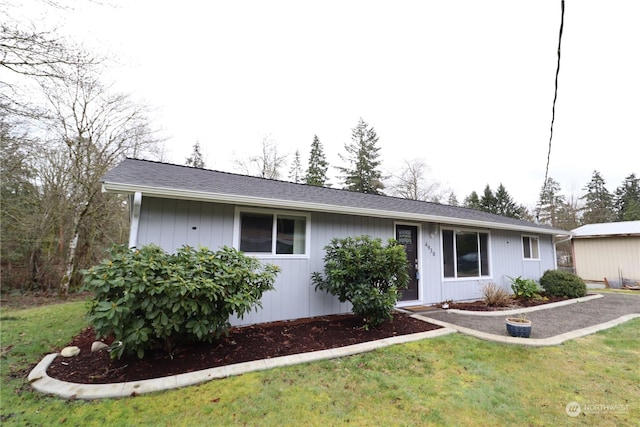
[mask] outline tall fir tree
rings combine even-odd
[[[564,198],[564,203],[560,207],[557,213],[557,225],[564,230],[571,230],[582,225],[580,221],[580,214],[581,210],[579,204],[579,198],[572,194]]]
[[[470,208],[513,218],[524,219],[526,215],[526,208],[517,205],[514,201],[502,183],[501,182],[495,193],[487,183],[481,197],[474,191],[465,199],[464,206]]]
[[[640,178],[637,178],[635,174],[633,173],[627,176],[621,186],[616,189],[614,199],[615,197],[615,205],[616,219],[619,221],[629,221],[640,220]]]
[[[583,224],[590,224],[611,222],[615,218],[613,206],[613,195],[608,191],[604,180],[598,171],[594,171],[590,182],[585,188],[586,194],[580,198],[584,201],[582,220]]]
[[[451,191],[448,198],[447,204],[451,206],[459,206],[459,203],[457,198],[454,192],[452,191]]]
[[[501,182],[498,188],[495,193],[495,197],[496,213],[503,216],[520,219],[523,219],[525,215],[525,207],[517,205],[502,183]]]
[[[463,206],[467,208],[479,210],[481,209],[481,206],[480,199],[476,191],[472,191],[472,193],[467,196],[464,200],[463,202]]]
[[[203,156],[201,152],[200,144],[197,141],[193,146],[193,150],[191,155],[186,159],[186,165],[202,169],[205,167],[205,164]]]
[[[497,201],[495,196],[488,183],[484,189],[482,197],[480,199],[480,210],[491,213],[497,213],[497,208],[496,203]]]
[[[324,186],[328,185],[327,171],[329,166],[324,153],[322,144],[321,143],[315,134],[311,147],[307,171],[304,180],[306,184],[316,186]]]
[[[342,160],[348,162],[349,166],[339,168],[343,175],[345,188],[352,191],[375,194],[385,194],[380,190],[384,189],[383,176],[380,170],[381,160],[379,160],[380,154],[377,146],[378,138],[373,127],[370,127],[361,117],[356,127],[352,129],[352,143],[344,145],[348,156],[340,156]]]
[[[289,172],[289,178],[291,182],[298,183],[302,181],[303,177],[303,173],[299,150],[296,150],[291,168]]]
[[[546,182],[541,190],[537,207],[536,219],[541,223],[550,225],[556,227],[560,227],[559,213],[561,212],[566,202],[564,196],[559,193],[561,189],[560,184],[551,177],[548,177]]]

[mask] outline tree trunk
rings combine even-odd
[[[73,237],[70,241],[66,259],[66,269],[65,273],[62,278],[60,289],[61,293],[66,296],[68,295],[69,288],[73,275],[75,268],[76,255],[76,251],[79,235],[79,228],[77,224],[74,228],[74,233]]]
[[[39,246],[36,246],[31,252],[29,260],[30,282],[30,289],[36,287],[37,290],[41,290],[40,287],[40,260],[41,250]]]

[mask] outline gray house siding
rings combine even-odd
[[[335,237],[353,236],[365,234],[386,239],[394,236],[394,221],[380,218],[362,218],[345,215],[313,213],[310,218],[310,252],[306,258],[292,259],[259,255],[261,261],[277,265],[282,269],[276,280],[274,291],[266,292],[262,299],[263,308],[245,315],[243,319],[231,318],[232,324],[249,324],[313,316],[351,312],[350,303],[341,303],[334,297],[324,292],[316,292],[311,282],[311,272],[323,270],[324,247]],[[139,228],[137,241],[139,246],[153,243],[158,245],[168,252],[174,252],[185,244],[195,247],[205,246],[215,250],[224,245],[233,246],[234,240],[233,236],[235,207],[227,204],[144,197],[141,207]]]
[[[294,183],[136,159],[126,159],[102,177],[103,191],[131,195],[131,223],[129,241],[131,247],[154,243],[172,253],[185,244],[195,247],[205,246],[215,250],[224,245],[239,247],[239,218],[241,210],[306,217],[304,242],[298,232],[296,254],[259,255],[259,259],[279,265],[282,270],[275,283],[275,290],[263,294],[263,309],[249,314],[243,319],[232,319],[234,324],[246,324],[349,312],[350,306],[323,292],[316,293],[311,283],[310,273],[323,270],[324,247],[334,238],[366,234],[386,240],[395,236],[396,224],[418,226],[418,300],[402,301],[397,305],[429,304],[450,300],[467,300],[481,297],[483,283],[494,282],[509,290],[509,276],[538,279],[544,271],[555,267],[554,236],[571,234],[557,228],[461,207]],[[444,228],[488,233],[488,243],[490,277],[460,279],[443,277],[443,232]],[[539,259],[525,259],[523,252],[523,233],[539,240]],[[463,259],[467,273],[474,274],[473,249]],[[452,265],[458,261],[449,245],[447,253],[454,257]],[[462,249],[470,244],[469,238],[464,238]],[[447,245],[453,244],[447,233]],[[299,251],[303,242],[306,250]],[[303,224],[298,218],[297,228]]]
[[[208,247],[214,250],[224,245],[232,246],[234,211],[233,206],[222,204],[157,198],[143,197],[140,214],[140,223],[138,231],[138,242],[140,246],[153,243],[158,245],[168,252],[174,252],[183,245],[189,245],[197,248],[200,245]]]
[[[486,277],[467,279],[447,279],[442,276],[442,254],[441,243],[437,241],[436,262],[434,270],[438,276],[431,275],[427,287],[427,297],[424,302],[429,304],[449,300],[471,300],[483,298],[482,287],[486,284],[492,282],[510,292],[511,277],[523,277],[538,280],[546,270],[555,268],[555,254],[552,236],[538,234],[540,259],[534,260],[525,260],[523,256],[522,243],[522,233],[518,232],[502,230],[478,230],[489,232],[490,268],[490,275]],[[429,287],[431,282],[442,288],[440,293],[438,288],[430,291]],[[439,228],[453,228],[447,225],[443,225]]]
[[[249,313],[242,319],[231,318],[232,325],[243,325],[273,321],[351,312],[350,303],[340,303],[337,298],[324,292],[316,292],[310,280],[312,272],[323,270],[324,247],[330,243],[332,239],[365,234],[385,240],[394,237],[396,224],[411,224],[418,226],[419,260],[419,303],[431,304],[449,300],[464,300],[482,298],[482,286],[491,281],[510,291],[508,276],[538,279],[544,271],[555,267],[552,237],[547,235],[539,235],[540,260],[524,260],[522,248],[522,233],[514,231],[476,229],[489,232],[490,276],[465,280],[443,278],[441,229],[460,228],[436,223],[398,221],[392,218],[366,217],[331,213],[311,212],[309,218],[309,253],[302,257],[290,258],[281,256],[259,255],[259,260],[280,266],[281,270],[275,283],[275,289],[264,294],[262,300],[263,308]],[[234,224],[237,209],[244,209],[230,204],[196,201],[144,197],[141,206],[137,242],[139,246],[151,243],[157,244],[167,251],[174,252],[185,244],[195,247],[204,246],[215,250],[225,245],[234,246]],[[400,304],[416,304],[414,301]]]

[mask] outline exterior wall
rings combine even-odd
[[[574,257],[574,265],[576,269],[576,274],[586,281],[604,281],[605,277],[610,283],[620,285],[621,278],[631,282],[640,281],[640,236],[622,237],[584,238],[573,239]]]
[[[473,230],[489,232],[490,276],[481,278],[459,279],[444,278],[442,268],[442,252],[440,240],[436,244],[436,255],[433,260],[437,265],[433,266],[433,271],[427,284],[427,288],[440,287],[440,289],[427,290],[425,303],[431,304],[449,300],[473,300],[483,298],[482,289],[485,284],[493,282],[511,293],[511,282],[510,277],[521,277],[538,281],[544,272],[544,271],[555,268],[555,254],[552,236],[546,235],[538,235],[539,241],[539,260],[525,259],[523,255],[522,238],[523,233],[503,230],[481,230],[469,228]],[[450,228],[444,225],[438,228]],[[461,228],[457,226],[453,228]]]
[[[394,220],[375,218],[364,218],[342,215],[316,213],[311,215],[310,250],[309,256],[304,258],[292,258],[268,256],[257,256],[261,261],[278,265],[282,270],[275,282],[275,289],[264,294],[262,300],[263,308],[246,314],[243,319],[231,318],[232,324],[238,325],[350,312],[351,308],[350,303],[340,303],[337,298],[324,292],[316,292],[311,282],[311,272],[323,270],[324,247],[335,237],[353,236],[365,234],[386,239],[394,236]],[[235,206],[222,204],[143,197],[141,209],[138,242],[139,246],[151,243],[157,244],[167,251],[174,252],[185,244],[196,247],[201,245],[215,250],[224,245],[233,246],[233,238]]]
[[[138,233],[138,246],[153,243],[158,245],[168,252],[174,252],[183,245],[189,245],[196,248],[200,245],[216,250],[224,245],[231,246],[233,242],[234,206],[219,204],[143,197],[140,214],[140,219]]]
[[[337,298],[324,292],[316,292],[311,282],[311,273],[323,270],[324,247],[334,238],[367,234],[384,240],[395,237],[395,224],[409,224],[418,226],[419,262],[419,301],[407,302],[398,305],[428,304],[437,303],[447,300],[465,300],[482,298],[482,285],[488,282],[495,282],[510,291],[508,276],[538,279],[544,271],[555,267],[553,245],[551,236],[540,235],[540,260],[523,260],[522,235],[518,232],[489,230],[490,266],[491,277],[466,280],[443,278],[442,261],[441,226],[433,223],[415,223],[399,222],[392,219],[321,213],[310,213],[309,252],[307,256],[291,258],[281,256],[259,255],[261,261],[278,265],[282,269],[275,282],[275,289],[264,294],[262,300],[263,308],[245,315],[243,319],[231,318],[232,324],[239,325],[351,312],[350,303],[340,303]],[[224,245],[233,246],[234,236],[235,206],[224,204],[143,197],[137,240],[139,246],[151,243],[157,244],[167,251],[174,252],[185,244],[195,247],[202,245],[215,250]]]

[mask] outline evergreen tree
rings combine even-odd
[[[627,176],[621,186],[616,189],[615,194],[615,203],[616,219],[619,221],[627,221],[640,220],[640,178],[636,178],[636,175],[633,173]]]
[[[481,209],[481,205],[479,196],[478,195],[475,191],[472,191],[472,193],[464,199],[463,205],[464,207],[479,210]]]
[[[311,147],[308,166],[305,178],[304,179],[305,183],[309,185],[320,186],[326,186],[328,183],[327,173],[328,167],[328,163],[326,160],[322,145],[316,134],[314,137]]]
[[[518,206],[514,201],[502,183],[501,182],[495,194],[487,183],[481,198],[474,190],[465,200],[464,205],[466,207],[513,218],[523,219],[526,215],[526,208],[522,206]]]
[[[302,167],[299,150],[296,150],[293,161],[292,166],[289,172],[289,180],[296,183],[300,183],[303,178],[302,176],[303,174]]]
[[[186,165],[202,169],[206,166],[201,152],[199,143],[197,141],[193,146],[193,150],[191,155],[186,159]]]
[[[566,204],[564,196],[560,194],[560,184],[551,177],[549,177],[541,190],[537,207],[537,220],[541,223],[550,225],[556,227],[560,227],[559,213]]]
[[[380,156],[379,152],[380,148],[376,146],[378,139],[374,128],[369,126],[361,117],[356,127],[352,129],[352,144],[345,144],[345,148],[348,154],[347,156],[340,156],[343,160],[349,163],[349,167],[340,167],[339,169],[343,174],[345,188],[352,191],[375,194],[385,194],[380,190],[384,189],[383,178],[382,174],[379,168],[381,164]]]
[[[456,196],[454,192],[452,191],[449,195],[447,204],[451,206],[459,206],[459,203]]]
[[[557,213],[557,225],[564,230],[572,230],[582,225],[580,221],[580,215],[579,198],[571,194],[560,207]],[[572,251],[568,250],[569,254]]]
[[[605,186],[605,182],[598,171],[593,171],[591,182],[584,188],[587,192],[582,198],[585,202],[583,212],[582,220],[584,224],[604,223],[614,221],[613,199],[612,195]]]
[[[480,210],[491,213],[497,213],[497,205],[496,207],[497,200],[493,192],[487,183],[483,192],[483,196],[480,199]]]
[[[524,211],[527,210],[522,206],[518,206],[513,200],[511,196],[501,182],[498,188],[495,193],[495,199],[496,213],[504,216],[514,218],[523,219],[525,215]]]

